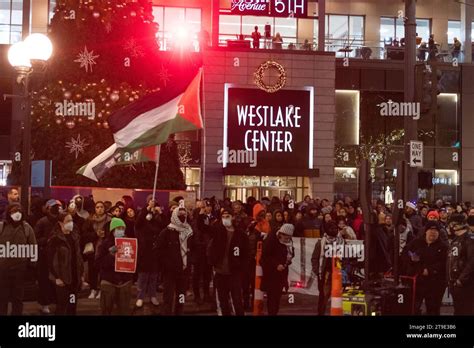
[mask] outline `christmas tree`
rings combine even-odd
[[[127,188],[150,188],[153,184],[155,164],[151,162],[114,167],[97,183],[74,173],[82,166],[90,161],[113,143],[112,134],[108,128],[107,118],[115,111],[139,99],[146,94],[168,88],[174,83],[187,83],[201,65],[200,57],[193,55],[178,58],[171,52],[160,52],[156,36],[159,25],[153,21],[151,1],[145,0],[58,0],[48,33],[55,49],[43,76],[35,81],[31,114],[32,120],[32,159],[37,160],[53,160],[53,185],[122,187]],[[176,142],[172,139],[162,146],[158,184],[160,189],[184,189],[185,185],[179,162]],[[9,184],[18,184],[20,173],[19,167],[14,166]]]

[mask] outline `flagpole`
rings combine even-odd
[[[153,191],[152,196],[153,198],[151,199],[155,200],[156,189],[158,176],[159,164],[161,152],[161,145],[158,145],[157,148],[158,152],[156,158],[156,168],[155,173]]]

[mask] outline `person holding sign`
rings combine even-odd
[[[130,315],[130,309],[131,292],[133,273],[116,272],[116,254],[118,251],[116,244],[116,239],[125,237],[125,232],[126,226],[124,221],[119,218],[112,218],[110,225],[110,234],[104,240],[99,247],[97,257],[97,264],[100,271],[100,277],[101,281],[100,285],[101,295],[100,302],[102,315],[111,315],[113,310],[114,305],[117,305],[119,315]]]
[[[80,247],[80,238],[77,227],[74,226],[73,218],[71,214],[67,213],[60,213],[58,217],[58,221],[53,230],[53,234],[47,245],[49,272],[49,277],[55,284],[57,304],[56,309],[56,315],[76,315],[77,296],[82,284],[84,271],[82,255]]]

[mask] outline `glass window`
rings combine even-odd
[[[395,32],[394,19],[392,18],[382,17],[381,20],[380,31],[380,35],[381,41],[390,41],[390,39],[395,37]]]
[[[254,31],[254,27],[257,26],[259,31],[262,35],[263,37],[264,27],[267,23],[271,25],[272,25],[272,31],[274,31],[273,21],[273,17],[268,17],[248,16],[242,16],[242,34],[246,35],[250,35]]]
[[[364,18],[361,16],[350,16],[349,19],[349,34],[352,39],[359,40],[364,40]]]
[[[153,11],[154,21],[159,24],[158,38],[161,50],[168,50],[173,49],[173,44],[179,43],[179,47],[185,47],[192,50],[198,50],[198,34],[201,30],[201,9],[197,8],[186,8],[170,7],[154,6]]]
[[[359,145],[359,110],[360,96],[359,91],[339,90],[336,93],[336,110],[337,114],[336,121],[336,145]]]
[[[364,16],[333,15],[326,15],[325,30],[325,34],[326,50],[331,51],[336,51],[347,46],[356,47],[364,45],[365,36],[364,21]],[[313,28],[314,41],[318,42],[319,25],[319,21],[315,19]],[[351,54],[355,54],[355,51]]]
[[[51,22],[52,17],[53,19],[54,13],[54,9],[55,11],[57,1],[55,0],[50,0],[49,3],[49,22]]]
[[[416,22],[416,30],[418,34],[418,36],[422,38],[424,42],[425,41],[428,42],[430,35],[430,20],[428,19],[417,19]]]
[[[294,18],[275,18],[274,30],[273,34],[280,33],[285,43],[290,42],[296,42],[297,34],[297,20]]]
[[[0,44],[12,44],[17,42],[21,40],[22,24],[22,10],[23,2],[20,0],[0,0]]]
[[[219,34],[222,35],[233,35],[237,35],[241,33],[241,16],[225,15],[220,15],[219,22]]]
[[[458,141],[458,134],[457,111],[458,106],[457,103],[458,98],[456,94],[442,94],[437,97],[438,111],[436,115],[436,145],[439,146],[453,147]]]
[[[449,22],[448,20],[448,33],[447,31],[448,43],[450,44],[454,41],[454,37],[457,37],[459,40],[461,36],[461,26],[460,21],[454,21],[450,20]]]

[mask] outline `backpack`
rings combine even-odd
[[[24,227],[28,223],[24,221],[22,223],[22,229],[25,237],[28,243],[30,235],[30,230]],[[0,236],[3,232],[5,223],[4,221],[0,221]]]

